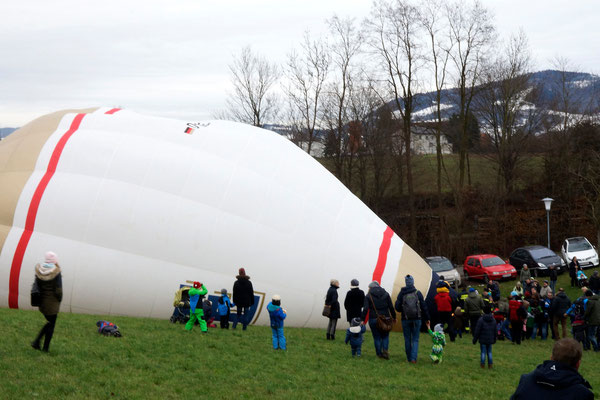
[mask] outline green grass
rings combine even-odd
[[[122,338],[104,337],[96,333],[95,323],[100,316],[61,313],[59,317],[49,355],[35,350],[28,346],[45,321],[38,311],[0,309],[2,332],[0,347],[0,399],[40,398],[103,399],[235,398],[318,399],[394,398],[419,399],[493,399],[508,398],[515,389],[521,374],[529,372],[550,355],[553,341],[527,341],[519,347],[507,342],[498,342],[493,348],[495,369],[482,371],[479,366],[479,345],[472,345],[469,335],[446,345],[443,364],[433,366],[428,357],[432,339],[425,335],[421,335],[418,364],[412,366],[406,362],[402,333],[392,332],[390,339],[390,361],[375,358],[371,335],[366,332],[362,359],[352,359],[349,346],[343,344],[344,331],[339,331],[335,342],[325,341],[326,318],[321,329],[285,328],[289,351],[275,351],[271,349],[270,327],[251,326],[247,331],[211,329],[204,336],[196,326],[192,332],[185,332],[182,325],[161,320],[113,316],[105,318],[118,324],[123,334]],[[600,371],[597,367],[600,354],[585,352],[580,372],[594,387],[596,396],[600,395]],[[503,293],[512,288],[512,281],[503,283]],[[562,275],[560,279],[565,282],[568,276]]]

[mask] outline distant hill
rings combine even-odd
[[[6,137],[19,128],[10,128],[6,127],[8,128],[0,128],[0,140]]]

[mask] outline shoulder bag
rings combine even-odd
[[[392,330],[394,322],[392,318],[390,316],[382,315],[378,313],[373,300],[371,294],[369,294],[370,299],[376,314],[376,326],[379,331],[384,332],[389,332]]]

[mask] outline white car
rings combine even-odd
[[[585,237],[572,237],[564,240],[561,249],[561,254],[566,263],[570,263],[573,257],[577,257],[578,262],[582,268],[587,267],[598,267],[600,263],[597,251]]]
[[[441,256],[433,256],[431,257],[426,257],[424,260],[438,276],[442,277],[451,285],[457,287],[461,284],[461,276],[456,267],[450,260],[445,257]]]

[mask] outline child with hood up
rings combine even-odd
[[[485,368],[485,362],[487,357],[488,368],[492,369],[493,364],[492,351],[492,345],[496,342],[497,328],[497,324],[491,312],[491,309],[487,304],[484,308],[484,316],[478,320],[473,337],[473,344],[476,344],[478,340],[480,343],[481,356],[480,361],[481,368]]]
[[[432,338],[433,344],[431,352],[430,357],[435,364],[442,362],[443,353],[443,349],[446,344],[445,336],[442,324],[438,324],[434,326],[435,333],[430,328],[430,324],[431,323],[427,322],[427,326],[429,334]]]
[[[284,320],[287,315],[286,311],[281,306],[281,297],[278,295],[273,295],[272,300],[267,306],[270,318],[270,323],[272,330],[272,342],[274,350],[286,350],[286,339],[284,335]]]
[[[230,308],[236,306],[231,301],[228,296],[227,289],[223,288],[221,291],[221,296],[218,301],[218,310],[220,318],[220,325],[221,329],[229,329]]]
[[[360,318],[353,318],[351,322],[351,326],[347,329],[346,334],[345,342],[346,344],[350,343],[351,347],[352,355],[353,356],[361,357],[361,352],[362,344],[364,340],[363,336],[366,330],[366,328],[361,322]]]

